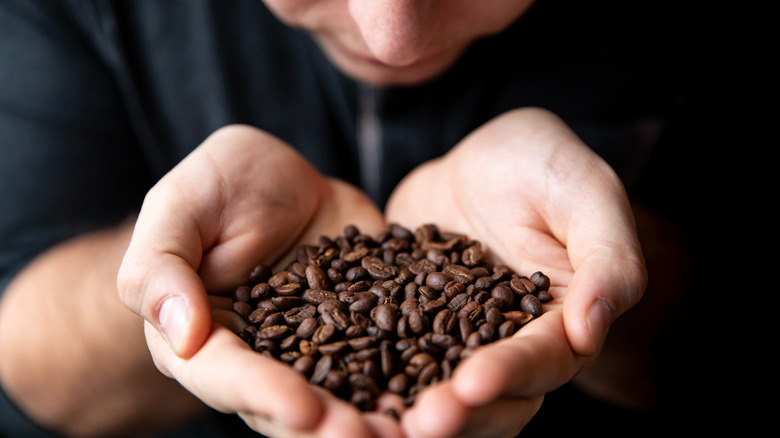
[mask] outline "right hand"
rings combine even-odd
[[[144,202],[118,276],[119,295],[124,304],[144,319],[148,348],[160,372],[175,379],[209,406],[222,412],[237,413],[255,430],[275,436],[401,436],[397,422],[379,414],[362,414],[353,406],[313,386],[290,367],[255,352],[228,328],[212,319],[212,302],[225,299],[235,286],[244,282],[253,267],[261,263],[272,267],[286,259],[300,242],[314,243],[320,235],[338,235],[348,223],[355,224],[364,233],[376,234],[385,227],[381,212],[359,191],[346,183],[322,177],[302,156],[273,136],[248,126],[230,126],[214,133],[152,188]]]

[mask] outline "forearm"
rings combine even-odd
[[[176,422],[204,407],[175,382],[164,377],[154,367],[144,340],[142,321],[119,301],[116,290],[116,274],[130,238],[132,226],[124,225],[116,229],[82,236],[60,245],[42,255],[21,272],[9,286],[0,304],[0,381],[7,392],[32,418],[51,428],[75,435],[98,435],[164,426],[168,422]]]

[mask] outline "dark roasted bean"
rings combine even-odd
[[[305,267],[305,276],[310,289],[318,289],[323,290],[327,288],[328,283],[328,279],[326,274],[321,267],[315,264],[311,264]]]
[[[542,307],[540,301],[535,295],[529,294],[523,297],[520,303],[522,310],[530,314],[534,317],[540,316],[542,312]]]
[[[294,369],[306,377],[310,377],[314,369],[315,365],[315,360],[310,356],[302,356],[295,360],[292,366]]]
[[[317,318],[309,317],[302,321],[299,325],[296,330],[296,336],[302,339],[307,339],[311,337],[319,325]]]
[[[236,301],[232,303],[233,310],[243,318],[248,319],[253,311],[253,307],[247,302],[240,301]]]
[[[333,368],[333,358],[328,355],[323,355],[316,363],[310,379],[312,383],[318,384],[322,383]]]
[[[409,378],[406,374],[402,373],[397,373],[388,380],[387,389],[391,392],[397,394],[405,394],[408,389],[409,383]]]
[[[392,331],[396,330],[397,319],[396,314],[396,310],[395,306],[388,304],[384,304],[376,307],[377,311],[374,319],[377,326],[381,329],[387,331]]]
[[[483,246],[461,234],[441,231],[435,224],[424,224],[413,232],[392,223],[375,238],[362,233],[353,225],[345,226],[343,235],[332,238],[321,236],[315,245],[300,245],[294,249],[294,260],[278,271],[259,265],[250,273],[248,282],[233,289],[233,309],[249,323],[238,335],[257,352],[288,364],[311,381],[350,401],[361,410],[372,410],[381,391],[397,393],[409,405],[426,386],[450,378],[455,367],[483,344],[510,337],[522,326],[541,314],[542,304],[553,299],[549,292],[549,279],[541,271],[525,277],[514,272],[506,265],[491,263]]]
[[[550,280],[548,276],[539,271],[537,271],[530,276],[530,281],[534,283],[538,291],[547,291],[550,286]]]
[[[279,340],[290,334],[291,330],[289,326],[285,325],[272,325],[259,329],[256,335],[257,339],[262,339]]]
[[[291,309],[283,313],[286,323],[289,325],[295,327],[299,326],[301,322],[308,318],[314,317],[316,314],[316,307],[310,304],[306,304]]]

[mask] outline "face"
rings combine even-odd
[[[287,25],[307,32],[315,39],[331,62],[347,75],[357,80],[378,85],[408,85],[420,83],[439,75],[455,62],[462,53],[477,39],[500,32],[520,17],[535,0],[273,0],[264,0],[271,11]]]

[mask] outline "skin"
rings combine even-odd
[[[265,0],[266,5],[287,25],[304,30],[314,38],[331,61],[346,74],[358,80],[384,86],[417,84],[433,78],[447,69],[477,39],[500,32],[515,21],[533,4],[533,0],[494,0],[475,2],[468,0],[382,0],[376,1],[354,0]]]
[[[178,381],[207,404],[223,412],[236,412],[259,431],[284,430],[283,436],[330,435],[439,437],[452,436],[514,436],[536,413],[545,394],[572,379],[599,350],[611,322],[640,299],[647,278],[628,199],[615,173],[551,113],[536,108],[508,112],[480,128],[440,159],[423,164],[400,183],[390,200],[384,217],[358,191],[344,184],[322,178],[288,147],[264,133],[245,127],[229,127],[214,135],[151,190],[141,212],[118,279],[123,301],[147,320],[146,331],[150,350],[160,370]],[[365,233],[382,230],[386,220],[412,228],[429,221],[481,240],[500,259],[520,272],[544,271],[554,280],[551,292],[556,298],[542,317],[523,328],[512,339],[490,345],[462,363],[451,380],[425,391],[398,424],[377,414],[361,415],[355,408],[310,387],[292,371],[253,352],[224,325],[214,324],[209,296],[236,282],[257,262],[272,264],[300,242],[315,243],[317,235],[337,235],[346,223],[356,222]],[[164,301],[172,299],[187,316],[178,320],[159,315]],[[236,370],[257,370],[251,376],[235,379]],[[273,203],[260,201],[271,194]],[[249,160],[233,160],[237,153]]]
[[[25,268],[8,288],[0,305],[0,381],[15,401],[39,423],[77,437],[157,430],[202,413],[206,406],[240,415],[252,428],[276,436],[475,436],[514,436],[538,410],[544,394],[572,378],[599,351],[611,322],[641,298],[646,275],[628,201],[617,177],[553,115],[541,110],[514,111],[486,124],[441,159],[422,165],[398,186],[383,216],[355,187],[322,176],[288,146],[268,134],[243,126],[230,126],[216,132],[150,190],[138,219],[112,229],[85,235],[51,249]],[[481,240],[500,258],[520,271],[543,269],[554,281],[555,300],[546,314],[510,340],[488,347],[461,365],[452,380],[423,393],[399,423],[379,414],[365,414],[309,385],[296,374],[250,351],[230,330],[235,321],[226,317],[224,298],[230,286],[243,279],[254,264],[280,262],[296,244],[340,233],[346,223],[354,223],[367,233],[378,232],[390,220],[410,227],[431,221]],[[266,0],[267,5],[286,23],[309,32],[336,66],[355,79],[379,85],[409,85],[426,81],[446,70],[475,39],[503,30],[523,13],[532,1],[428,1]],[[449,180],[442,198],[425,199],[421,186]],[[29,320],[46,321],[19,333]],[[476,379],[482,373],[491,373],[490,383]],[[487,204],[490,216],[477,214]],[[126,344],[115,342],[120,333]],[[117,367],[94,366],[110,362]]]

